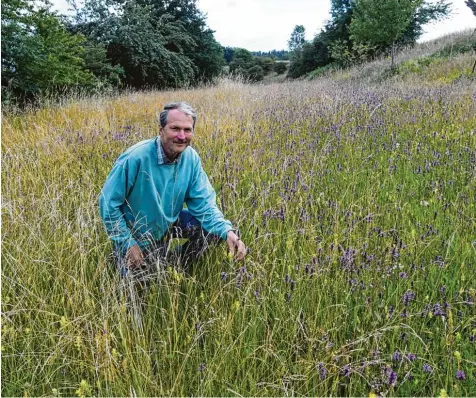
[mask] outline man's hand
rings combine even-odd
[[[141,250],[138,244],[135,244],[135,245],[129,248],[126,254],[126,263],[128,268],[133,269],[141,267],[143,265],[144,261],[143,255]]]
[[[232,256],[235,256],[236,260],[242,260],[245,256],[247,251],[245,245],[233,231],[229,231],[227,235],[227,242],[230,252]],[[236,252],[236,257],[235,254],[235,250]]]

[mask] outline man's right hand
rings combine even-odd
[[[138,244],[135,244],[135,245],[129,248],[126,254],[126,263],[128,268],[133,269],[138,268],[142,266],[144,262],[144,258],[141,250]]]

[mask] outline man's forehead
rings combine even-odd
[[[190,115],[178,109],[174,109],[169,111],[167,116],[167,120],[169,123],[175,120],[180,120],[189,119],[192,123],[193,121],[193,117]]]

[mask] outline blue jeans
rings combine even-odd
[[[191,267],[196,260],[202,256],[210,244],[219,242],[220,238],[215,235],[207,233],[196,218],[192,216],[187,209],[183,209],[180,213],[177,222],[172,225],[166,236],[157,241],[153,241],[143,248],[144,264],[139,269],[129,270],[126,263],[125,254],[121,253],[117,250],[114,251],[116,264],[120,271],[122,277],[128,275],[139,281],[144,279],[148,279],[156,273],[160,272],[167,259],[170,260],[187,273],[191,272]],[[170,250],[169,243],[172,238],[187,239],[187,242]]]

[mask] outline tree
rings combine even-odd
[[[230,47],[225,47],[223,48],[224,56],[225,60],[227,64],[229,64],[233,57],[234,53],[234,48]]]
[[[269,73],[273,70],[275,62],[272,58],[266,57],[254,57],[254,60],[255,64],[261,67],[265,75]]]
[[[423,26],[433,21],[438,21],[448,17],[451,12],[451,4],[446,0],[441,0],[434,2],[429,2],[424,0],[414,12],[407,27],[407,28],[397,41],[396,44],[400,46],[404,45],[408,45],[412,46],[416,43],[418,38],[423,34]]]
[[[119,64],[124,70],[124,84],[138,88],[146,86],[164,87],[181,87],[203,81],[208,81],[221,73],[224,63],[222,47],[216,41],[212,31],[206,27],[205,16],[197,9],[195,0],[86,0],[83,6],[79,8],[71,26],[73,30],[81,32],[92,42],[103,45],[107,50],[107,56],[112,65]]]
[[[391,67],[394,68],[395,43],[400,38],[407,28],[410,23],[411,19],[417,8],[421,4],[421,0],[400,0],[396,1],[380,0],[358,0],[354,7],[354,12],[350,27],[351,39],[356,42],[365,43],[370,43],[380,48],[384,49],[391,46]]]
[[[274,70],[278,75],[281,74],[285,73],[287,69],[287,66],[285,62],[276,62],[274,66]]]
[[[378,48],[370,43],[357,43],[351,38],[349,29],[358,0],[331,0],[331,16],[325,26],[314,38],[311,42],[306,42],[299,51],[295,51],[292,56],[288,76],[293,77],[299,77],[319,67],[337,63],[342,63],[341,60],[362,59],[363,55],[372,56],[380,52],[385,51],[389,48],[382,45]],[[418,7],[414,11],[405,30],[394,43],[389,46],[414,45],[423,32],[423,26],[429,22],[445,18],[450,12],[450,6],[448,0],[429,1],[421,0]],[[336,59],[333,55],[345,54],[344,58]],[[388,0],[387,3],[399,2],[399,0]]]
[[[246,71],[247,76],[250,81],[255,82],[263,80],[265,74],[262,68],[258,65],[254,65]]]
[[[470,8],[474,16],[476,17],[476,1],[474,0],[465,0],[465,4]]]
[[[255,65],[254,64],[253,56],[250,51],[242,48],[235,48],[234,56],[229,65],[230,67],[230,72],[237,73],[237,69],[247,70],[248,69]]]
[[[305,42],[305,29],[303,25],[296,25],[294,29],[288,42],[288,47],[291,52],[301,48],[302,46]]]
[[[50,11],[48,4],[36,4],[32,1],[26,0],[4,0],[2,4],[2,95],[2,100],[8,97],[8,93],[20,101],[29,101],[47,92],[62,91],[83,86],[91,86],[94,82],[94,76],[86,70],[83,57],[84,51],[83,44],[85,40],[83,36],[70,34],[56,14]]]

